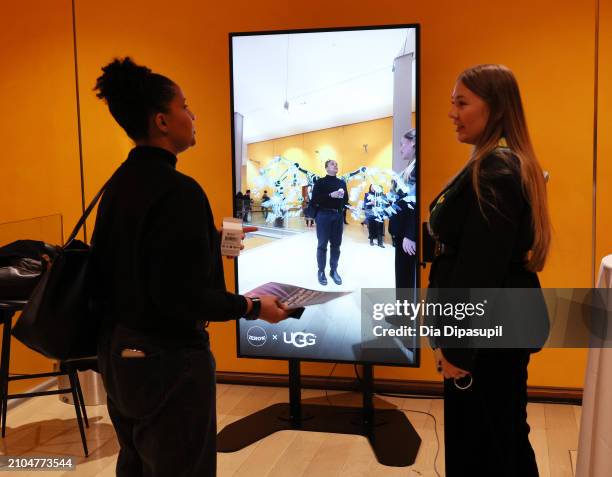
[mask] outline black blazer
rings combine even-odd
[[[411,203],[413,208],[409,207],[406,201],[402,200],[405,194],[401,193],[396,203],[400,210],[395,214],[389,217],[389,233],[394,237],[399,240],[399,245],[401,249],[401,242],[405,237],[416,242],[417,228],[417,224],[416,207],[415,203]]]
[[[450,252],[434,258],[429,277],[429,287],[454,289],[453,294],[469,288],[539,288],[540,284],[536,273],[525,270],[526,256],[533,243],[533,234],[531,208],[523,191],[520,174],[520,162],[506,148],[496,152],[483,159],[480,173],[482,198],[486,201],[480,207],[472,182],[472,169],[468,168],[451,184],[456,186],[455,192],[439,211],[433,232],[437,240],[449,247]],[[447,359],[463,369],[472,369],[474,353],[464,349],[447,349],[443,343],[438,342]],[[431,211],[441,195],[449,189],[445,188],[434,200],[430,206]],[[508,302],[496,306],[518,305]],[[543,299],[536,306],[543,306]]]

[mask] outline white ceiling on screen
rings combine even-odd
[[[398,56],[415,52],[415,29],[394,29],[245,36],[233,36],[234,111],[244,115],[244,143],[250,143],[391,116],[393,105],[393,60]],[[413,112],[415,96],[415,68],[413,68]]]

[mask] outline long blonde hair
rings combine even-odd
[[[543,171],[537,159],[532,145],[527,127],[518,84],[511,70],[503,65],[493,64],[483,64],[467,69],[459,75],[458,81],[486,102],[489,110],[489,118],[484,130],[474,147],[468,166],[472,166],[472,181],[481,209],[483,202],[480,171],[482,160],[494,151],[504,137],[508,146],[520,163],[520,173],[523,190],[532,210],[532,224],[534,239],[531,252],[528,258],[527,269],[538,272],[543,269],[550,248],[551,228],[547,202],[546,185]]]
[[[403,170],[400,174],[403,181],[407,185],[411,180],[411,176],[414,172],[416,167],[416,154],[411,161]],[[410,128],[407,132],[403,134],[402,138],[416,143],[416,128]]]

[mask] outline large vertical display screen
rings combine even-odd
[[[361,297],[363,288],[395,288],[397,296],[410,300],[419,284],[415,255],[419,248],[419,196],[418,171],[419,25],[309,31],[230,33],[231,93],[235,216],[258,230],[246,235],[245,248],[236,262],[237,289],[242,294],[274,288],[288,298],[313,290],[325,293],[314,297],[318,304],[307,306],[299,319],[289,319],[275,326],[260,320],[240,320],[236,331],[239,357],[366,363],[412,366],[420,364],[416,338],[396,338],[394,346],[379,347],[362,333]],[[394,326],[391,316],[387,325]]]

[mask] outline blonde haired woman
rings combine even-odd
[[[429,229],[436,242],[436,255],[430,273],[430,287],[450,289],[485,288],[540,288],[537,272],[542,270],[548,253],[551,235],[543,171],[536,158],[528,133],[518,86],[514,75],[506,66],[492,64],[471,67],[460,75],[452,93],[450,115],[459,141],[474,146],[466,165],[433,201],[430,207]],[[484,475],[529,477],[538,475],[534,452],[528,439],[529,429],[527,422],[527,368],[530,356],[529,349],[460,349],[445,347],[441,341],[434,351],[438,368],[445,378],[445,445],[447,477]]]
[[[403,135],[400,141],[400,157],[408,164],[400,173],[397,182],[394,178],[392,189],[399,195],[396,204],[399,209],[398,213],[393,215],[389,219],[389,232],[392,237],[395,250],[395,266],[396,288],[405,289],[415,288],[416,280],[416,246],[417,226],[416,205],[412,200],[410,204],[405,200],[405,196],[416,196],[417,173],[416,166],[416,129],[412,128]],[[396,182],[400,183],[399,187]]]

